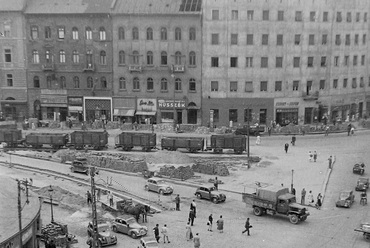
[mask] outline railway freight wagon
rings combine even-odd
[[[235,153],[239,154],[244,153],[242,152],[246,150],[246,138],[243,134],[243,136],[235,135],[212,135],[211,138],[211,146],[206,149],[213,149],[214,153],[222,153],[224,148],[225,149],[233,149]]]
[[[40,148],[46,145],[50,146],[54,149],[59,149],[65,146],[68,142],[68,134],[62,133],[31,133],[27,135],[26,136],[25,141],[26,145],[31,146],[34,148]]]
[[[3,142],[7,144],[7,147],[15,147],[20,144],[24,142],[24,140],[22,137],[22,130],[14,129],[0,129],[0,143],[4,143]]]
[[[154,133],[149,133],[127,132],[122,132],[122,133],[115,137],[115,146],[116,148],[121,147],[124,151],[128,151],[132,150],[133,147],[137,146],[142,147],[142,150],[148,152],[152,149],[156,147],[156,134]]]
[[[67,145],[73,147],[76,149],[82,149],[86,147],[91,147],[96,150],[100,150],[107,147],[108,139],[108,133],[105,131],[75,131],[70,134],[70,143]]]
[[[162,150],[164,149],[172,151],[176,151],[179,148],[184,148],[191,152],[203,151],[205,146],[205,138],[197,137],[165,137],[161,139],[161,146]]]

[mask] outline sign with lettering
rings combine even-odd
[[[158,107],[161,109],[172,109],[174,108],[178,109],[182,109],[186,108],[186,104],[185,100],[169,100],[162,99],[158,100]]]
[[[276,102],[276,106],[279,107],[296,107],[294,106],[298,107],[299,106],[299,102]]]
[[[81,97],[68,97],[68,105],[71,106],[82,106],[83,104],[83,98]]]
[[[67,104],[67,96],[53,95],[41,95],[41,104]]]
[[[138,98],[137,101],[137,110],[139,111],[156,112],[157,110],[157,103],[156,99],[140,98]]]

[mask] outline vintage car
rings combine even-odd
[[[89,175],[91,166],[87,163],[87,159],[85,158],[76,158],[72,163],[70,169],[72,173],[78,172],[76,173],[85,173],[83,174]],[[96,174],[100,173],[99,172],[96,168]]]
[[[159,248],[158,243],[155,238],[151,237],[145,237],[140,239],[140,246],[141,244],[140,248]]]
[[[353,191],[343,191],[341,192],[340,192],[338,200],[336,202],[336,207],[343,207],[350,208],[354,201],[355,195],[354,197]]]
[[[365,170],[364,167],[365,167],[364,163],[360,163],[362,164],[355,164],[353,167],[353,173],[363,175]]]
[[[205,199],[210,200],[214,203],[225,202],[226,198],[226,195],[221,193],[214,187],[213,186],[207,187],[201,186],[203,187],[198,187],[195,193],[195,196],[199,199]]]
[[[109,224],[105,222],[100,222],[97,227],[98,231],[98,246],[100,247],[112,245],[117,244],[117,237],[114,235],[112,235],[110,229],[111,231]],[[87,232],[89,237],[92,237],[93,235],[93,225],[91,221],[88,225]]]
[[[115,232],[119,232],[130,236],[135,239],[139,237],[143,236],[147,234],[148,228],[137,223],[137,221],[132,217],[120,216],[115,218],[115,219],[112,223],[112,230]]]
[[[248,135],[248,129],[249,131],[249,135],[259,136],[259,135],[265,131],[265,127],[260,125],[251,125],[250,124],[249,129],[247,125],[242,126],[244,127],[238,127],[235,131],[234,133],[237,135]]]
[[[355,188],[356,191],[366,191],[369,187],[369,178],[361,177],[357,180],[357,184]]]
[[[154,191],[160,194],[172,194],[173,192],[173,187],[163,180],[164,179],[158,178],[153,177],[148,179],[146,184],[145,186],[145,190],[152,191]]]

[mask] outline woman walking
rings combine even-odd
[[[317,199],[316,208],[320,210],[321,209],[322,201],[322,196],[320,192],[317,197]]]
[[[188,222],[186,226],[186,237],[187,241],[191,240],[193,237],[192,231],[191,229],[190,222]]]

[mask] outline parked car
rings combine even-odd
[[[361,177],[357,180],[357,184],[355,188],[356,191],[366,191],[369,187],[369,178]]]
[[[98,231],[98,246],[100,247],[112,245],[117,244],[117,238],[116,236],[111,234],[110,229],[111,231],[109,224],[105,222],[100,222],[97,227]],[[93,235],[93,225],[91,221],[88,225],[87,232],[89,237],[92,237]]]
[[[350,208],[354,201],[355,195],[354,197],[353,191],[342,191],[341,193],[340,191],[339,197],[336,203],[336,207],[343,207]]]
[[[120,216],[115,218],[115,219],[112,223],[112,230],[115,232],[119,232],[130,236],[135,239],[139,237],[143,236],[147,234],[148,228],[137,223],[137,221],[132,217]]]
[[[216,188],[212,186],[208,187],[205,187],[201,186],[203,187],[198,187],[195,193],[195,196],[199,199],[205,199],[210,200],[214,203],[225,202],[226,198],[226,195],[219,192]]]
[[[87,160],[86,158],[77,158],[72,162],[72,166],[70,168],[71,172],[75,173],[75,172],[79,173],[83,173],[87,175],[89,175],[90,169],[90,165],[88,165]],[[100,173],[99,172],[96,168],[96,174]]]
[[[159,248],[158,243],[155,238],[151,237],[145,237],[140,239],[140,246],[141,244],[140,248]]]
[[[353,173],[363,175],[365,170],[364,167],[365,167],[364,163],[360,163],[362,164],[355,164],[353,167]]]
[[[164,194],[172,194],[173,192],[173,187],[163,180],[164,179],[158,178],[153,177],[148,179],[146,185],[145,184],[145,189],[149,191],[153,191],[163,195]]]
[[[264,132],[265,131],[265,127],[260,125],[251,125],[250,124],[249,129],[247,125],[243,125],[245,126],[236,129],[235,132],[236,135],[248,135],[248,129],[249,131],[249,135],[252,135],[257,136]]]

